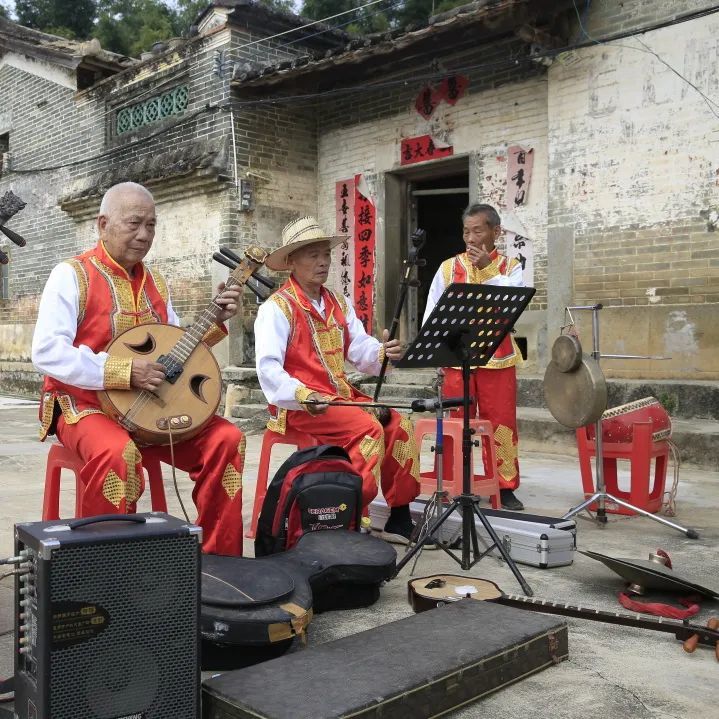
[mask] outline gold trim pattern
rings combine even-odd
[[[367,434],[361,441],[358,448],[360,453],[368,464],[374,456],[378,459],[372,470],[372,472],[379,487],[381,472],[381,465],[383,461],[385,453],[385,445],[384,432],[379,422],[375,419],[376,424],[379,425],[380,433],[378,438],[374,438]]]
[[[77,324],[79,325],[83,320],[85,316],[87,302],[88,288],[88,275],[82,262],[74,258],[66,261],[74,270],[76,275],[79,291]]]
[[[238,444],[237,452],[241,460],[243,460],[246,452],[246,436],[243,434]]]
[[[469,283],[478,284],[484,283],[488,280],[493,278],[500,274],[498,264],[500,258],[498,257],[490,262],[490,264],[483,268],[477,268],[470,262],[468,257],[465,252],[462,256],[462,263],[465,267]]]
[[[410,471],[411,476],[418,482],[420,482],[420,474],[419,449],[416,440],[413,423],[408,417],[402,416],[400,419],[400,429],[406,433],[407,437],[407,441],[395,440],[392,449],[392,456],[404,470],[407,461],[411,461],[412,465]]]
[[[225,468],[221,482],[222,486],[230,499],[234,499],[237,494],[242,488],[242,477],[239,471],[230,462]]]
[[[290,326],[291,334],[293,329],[293,321],[292,312],[288,300],[279,293],[274,293],[269,299],[276,304],[285,316]]]
[[[452,282],[453,277],[454,273],[454,266],[453,268],[454,259],[450,259],[444,261],[441,265],[442,276],[444,284],[444,288],[448,287]]]
[[[499,424],[496,428],[494,433],[494,437],[497,459],[501,461],[501,465],[498,461],[498,472],[507,483],[513,480],[517,474],[517,468],[515,463],[518,457],[517,447],[513,441],[513,430],[507,426]]]
[[[299,403],[306,401],[311,395],[315,393],[315,390],[310,389],[303,385],[299,385],[295,390],[295,400]],[[309,411],[307,405],[300,405],[304,411]]]
[[[386,356],[386,352],[385,347],[383,343],[381,343],[378,349],[378,363],[381,364],[384,362]]]
[[[129,440],[122,452],[122,457],[126,465],[126,469],[125,494],[128,504],[135,504],[141,495],[143,482],[142,469],[138,470],[139,465],[141,468],[142,457],[137,447],[133,441]]]
[[[147,273],[149,274],[165,305],[167,305],[169,298],[169,290],[164,276],[156,270],[146,268]]]
[[[266,424],[267,429],[281,435],[286,435],[287,410],[282,408],[277,408],[277,415],[273,416],[271,415]]]
[[[208,347],[212,347],[227,337],[227,334],[222,327],[215,323],[210,327],[202,338],[202,342]]]
[[[109,502],[119,509],[121,502],[126,496],[126,491],[125,484],[114,470],[109,470],[103,482],[102,494]]]
[[[108,390],[123,389],[129,389],[131,384],[132,358],[108,357],[105,363],[103,374],[103,387]]]
[[[56,395],[55,398],[61,409],[64,419],[67,424],[75,424],[85,417],[91,414],[105,414],[99,409],[91,408],[80,411],[76,407],[74,399],[70,395],[65,394],[61,395]]]
[[[53,393],[47,392],[41,396],[41,405],[39,437],[40,441],[45,441],[52,423],[54,414],[55,398]]]
[[[510,334],[510,341],[512,346],[513,352],[512,354],[500,359],[491,358],[485,366],[486,369],[502,369],[514,366],[521,366],[524,361],[517,345],[513,337]]]

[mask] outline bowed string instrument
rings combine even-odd
[[[393,319],[389,332],[389,340],[394,339],[398,330],[402,309],[410,286],[418,287],[420,282],[416,279],[409,279],[413,268],[427,265],[425,260],[419,258],[419,253],[426,241],[426,232],[418,227],[410,237],[410,248],[407,257],[404,261],[404,276],[400,283],[400,291],[396,302]],[[373,401],[377,402],[388,366],[388,358],[384,357],[374,394]]]

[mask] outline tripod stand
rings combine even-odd
[[[463,381],[462,492],[432,524],[426,532],[430,538],[454,511],[459,511],[462,517],[462,554],[461,559],[439,541],[437,545],[467,571],[496,546],[527,596],[534,594],[479,506],[479,498],[471,493],[472,456],[472,430],[470,426],[470,376],[472,366],[485,365],[528,304],[535,292],[533,288],[506,288],[472,284],[455,283],[447,287],[419,334],[400,361],[396,363],[397,367],[443,367],[461,365]],[[480,520],[493,542],[484,553],[480,553],[474,517]],[[420,549],[423,544],[417,543],[397,564],[395,577]]]
[[[685,534],[688,538],[697,539],[699,535],[693,528],[687,528],[644,510],[610,494],[606,490],[604,478],[603,437],[601,416],[595,423],[595,458],[596,492],[579,505],[570,509],[562,518],[567,519],[586,509],[592,504],[597,503],[596,516],[596,521],[605,524],[607,520],[606,513],[606,500],[621,506],[634,512]],[[602,304],[568,307],[566,311],[575,310],[592,310],[592,328],[593,346],[592,357],[598,362],[600,358],[615,359],[663,359],[637,355],[601,355],[599,347],[599,324],[598,313],[602,308]]]

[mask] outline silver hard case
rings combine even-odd
[[[576,521],[568,519],[482,508],[484,514],[514,561],[518,563],[544,568],[570,565],[573,561],[576,545]],[[461,538],[461,514],[455,510],[440,527],[439,537],[442,542],[451,545]],[[383,498],[378,497],[370,505],[369,510],[372,529],[380,533],[389,515],[389,510]],[[481,551],[489,547],[491,540],[483,524],[475,517],[478,538]],[[426,504],[425,500],[417,500],[409,505],[414,522],[421,520]],[[502,557],[495,547],[490,554]]]

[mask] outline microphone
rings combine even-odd
[[[440,399],[419,399],[411,401],[411,410],[415,412],[436,411],[440,404]],[[446,398],[441,401],[441,405],[443,409],[449,409],[463,406],[464,402],[464,397],[454,397],[452,398]],[[471,406],[474,399],[470,397],[469,401]]]

